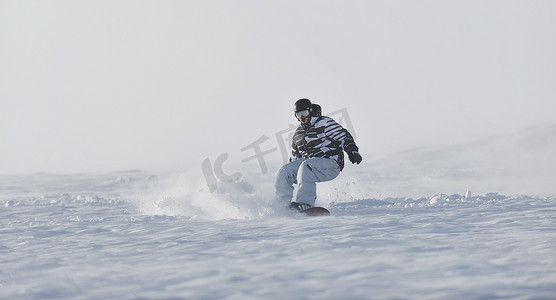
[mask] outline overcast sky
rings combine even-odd
[[[212,160],[224,152],[237,152],[263,135],[270,138],[262,148],[277,147],[273,134],[295,123],[291,107],[298,98],[306,97],[322,105],[324,113],[344,108],[349,112],[362,154],[367,158],[407,148],[469,140],[499,134],[506,134],[541,122],[556,122],[556,1],[299,1],[136,1],[12,1],[0,0],[0,173],[43,172],[102,172],[125,169],[168,169],[199,165],[207,156]]]

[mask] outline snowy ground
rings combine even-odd
[[[306,217],[281,209],[270,202],[272,176],[244,171],[244,180],[234,184],[221,184],[217,192],[210,193],[201,178],[185,174],[154,175],[141,171],[72,175],[37,174],[0,177],[0,299],[390,299],[556,299],[556,196],[550,175],[555,173],[550,163],[534,172],[517,168],[491,168],[478,154],[506,143],[479,143],[479,149],[467,146],[463,156],[445,148],[368,161],[360,166],[348,166],[335,182],[319,185],[319,204],[329,207],[331,217]],[[536,151],[552,147],[536,145]]]

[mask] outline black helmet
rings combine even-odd
[[[311,111],[311,101],[305,98],[303,98],[296,101],[294,107],[294,113],[304,110],[307,110]]]
[[[311,115],[316,117],[320,117],[322,114],[321,106],[319,104],[313,103],[311,106]]]

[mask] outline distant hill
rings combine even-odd
[[[395,153],[369,162],[368,180],[391,185],[410,187],[417,189],[439,186],[443,187],[456,185],[477,187],[490,191],[505,190],[511,192],[545,193],[556,194],[556,123],[550,123],[527,128],[510,135],[493,137],[456,145],[419,148]]]

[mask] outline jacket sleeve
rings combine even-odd
[[[352,135],[345,129],[346,136],[344,140],[343,148],[346,153],[357,152],[359,151],[359,149],[355,143],[355,142]]]
[[[340,125],[334,120],[330,118],[327,123],[325,131],[326,135],[332,139],[338,142],[345,152],[350,153],[354,151],[358,151],[359,150],[356,144],[352,135],[344,128]]]
[[[293,140],[292,142],[292,152],[290,157],[289,160],[291,162],[301,158],[302,156],[297,147],[297,146]]]

